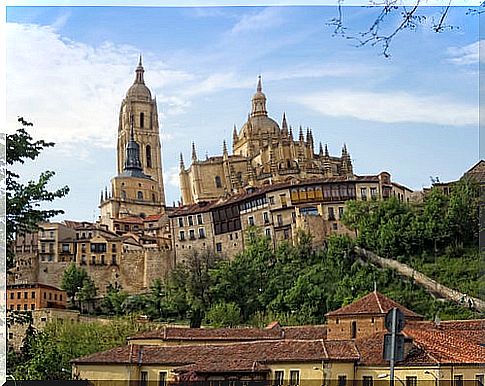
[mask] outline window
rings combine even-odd
[[[284,194],[280,195],[280,197],[282,208],[286,208],[287,206],[286,196],[287,195]]]
[[[222,251],[222,243],[216,243],[216,251],[219,253],[223,252]]]
[[[27,304],[24,304],[23,308],[25,312],[26,310],[27,312],[28,307]]]
[[[188,216],[188,220],[189,226],[193,226],[193,218],[192,216]]]
[[[338,224],[337,223],[333,223],[332,225],[332,229],[336,231],[337,229],[338,231]]]
[[[271,230],[270,228],[266,228],[265,230],[265,234],[267,238],[271,239]]]
[[[203,219],[202,214],[198,214],[197,217],[197,223],[198,225],[202,225],[203,223]]]
[[[216,176],[215,178],[215,182],[216,188],[222,188],[222,184],[220,176]]]
[[[146,166],[151,169],[152,165],[151,149],[150,145],[147,145],[146,148]]]
[[[96,257],[94,256],[92,256],[92,265],[95,265],[96,263]]]
[[[182,217],[179,217],[178,220],[179,227],[183,227],[184,226],[184,222]]]
[[[184,241],[185,239],[185,233],[184,231],[180,231],[179,234],[179,239],[180,241]]]
[[[21,310],[21,306],[19,303],[17,306],[17,311],[20,311]]]
[[[62,244],[62,251],[65,252],[69,252],[69,244]]]
[[[24,292],[24,299],[28,299],[28,292]]]
[[[117,265],[117,263],[116,254],[112,254],[111,259],[111,264],[113,265]]]
[[[269,216],[268,212],[263,212],[263,220],[265,224],[268,224],[269,222]]]
[[[142,111],[140,114],[140,128],[144,128],[144,114]]]
[[[275,370],[274,382],[274,386],[281,386],[283,385],[284,377],[284,371],[282,370],[277,370],[276,372]]]
[[[121,193],[121,199],[124,200],[128,197],[127,196],[126,191],[122,190]]]
[[[333,207],[329,207],[328,210],[328,220],[330,221],[334,221],[335,219],[334,209]]]
[[[351,339],[355,339],[356,338],[357,330],[356,321],[352,321],[351,326]]]
[[[456,386],[463,386],[463,375],[455,375],[454,377],[454,381],[453,385]]]
[[[406,386],[417,386],[417,377],[415,376],[406,376]]]
[[[338,378],[338,386],[346,386],[347,381],[347,377],[344,375],[339,375]]]
[[[476,386],[484,386],[484,381],[485,379],[484,374],[479,374],[477,375],[476,376]]]
[[[361,188],[361,199],[365,201],[366,199],[367,201],[367,188]]]
[[[158,386],[166,386],[167,384],[167,372],[159,372],[159,382]]]
[[[146,371],[141,371],[140,374],[140,380],[139,385],[142,386],[148,386],[148,372]]]
[[[298,370],[290,370],[290,386],[294,386],[299,385],[300,371]]]
[[[101,265],[105,265],[105,255],[101,255]]]
[[[274,203],[274,196],[270,196],[269,198],[269,202],[272,206]]]
[[[339,207],[338,209],[339,215],[339,219],[342,219],[344,212],[344,207]]]
[[[371,187],[370,190],[371,199],[376,199],[377,197],[377,188],[373,187]]]
[[[254,224],[254,218],[255,217],[251,216],[249,217],[248,218],[248,222],[250,226],[254,226],[255,222]]]
[[[284,232],[284,239],[287,240],[289,239],[290,235],[289,231],[288,229],[284,229],[283,234]]]
[[[59,300],[62,301],[63,299],[63,297],[61,293],[59,296]]]
[[[117,244],[112,244],[112,248],[111,249],[112,253],[116,253],[117,250],[116,245]]]
[[[373,377],[371,376],[363,376],[363,379],[362,386],[373,386]]]
[[[283,224],[283,216],[280,214],[278,214],[277,217],[277,224],[278,226],[282,226]]]
[[[58,301],[57,300],[57,294],[54,294],[54,300]]]
[[[199,231],[199,238],[205,238],[205,229],[203,228],[199,228],[198,233]]]
[[[35,304],[31,304],[30,307],[31,310],[35,310]]]
[[[14,299],[14,294],[13,291],[10,295],[10,299]]]
[[[143,193],[142,191],[138,191],[137,194],[137,199],[139,200],[143,200]]]
[[[189,229],[189,239],[191,240],[195,240],[195,232],[192,228],[190,231]]]
[[[17,299],[21,299],[21,292],[17,292]]]

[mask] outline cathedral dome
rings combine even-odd
[[[128,90],[126,96],[126,97],[131,99],[147,101],[151,101],[151,93],[148,87],[144,84],[138,83],[134,83]]]
[[[265,115],[254,116],[250,117],[248,121],[242,126],[241,133],[242,134],[246,133],[248,137],[252,134],[249,133],[256,134],[270,134],[279,132],[280,128],[277,122],[271,118]]]

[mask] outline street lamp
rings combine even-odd
[[[379,379],[383,379],[389,377],[389,374],[380,374],[376,377]],[[395,376],[394,376],[401,384],[402,386],[406,386],[405,384],[399,377]]]

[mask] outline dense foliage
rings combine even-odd
[[[27,129],[33,125],[22,118],[17,119],[22,126],[14,133],[6,136],[7,159],[6,184],[6,219],[7,269],[12,268],[13,264],[14,252],[12,248],[16,234],[31,232],[38,229],[38,224],[64,212],[60,210],[44,210],[40,209],[42,203],[49,202],[66,195],[70,190],[67,186],[50,192],[47,187],[55,172],[49,171],[42,172],[37,181],[30,181],[23,185],[19,176],[10,167],[24,164],[26,160],[35,160],[43,149],[54,146],[55,144],[41,140],[34,142]]]
[[[133,318],[114,319],[108,323],[80,323],[60,320],[48,323],[43,331],[37,332],[30,326],[21,353],[15,353],[10,347],[8,353],[8,370],[16,379],[29,380],[64,380],[72,378],[70,360],[125,344],[126,338],[146,329],[153,328],[153,324],[139,323]]]

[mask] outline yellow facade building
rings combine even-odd
[[[405,337],[404,359],[395,364],[396,385],[401,381],[403,386],[422,384],[433,386],[462,386],[471,381],[477,386],[483,385],[485,369],[485,347],[481,344],[484,324],[482,320],[434,322],[423,321],[421,316],[375,291],[349,305],[327,314],[328,324],[321,326],[304,326],[284,327],[276,322],[264,329],[248,328],[183,328],[167,327],[143,333],[129,339],[127,345],[73,360],[73,378],[88,380],[95,385],[105,385],[108,379],[115,384],[126,384],[144,386],[151,384],[189,384],[196,381],[203,381],[211,385],[243,385],[253,382],[263,385],[285,386],[312,385],[329,385],[348,386],[353,385],[372,386],[389,379],[389,362],[383,359],[384,335],[386,333],[383,320],[387,312],[397,306],[404,314],[407,321],[403,333]]]

